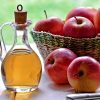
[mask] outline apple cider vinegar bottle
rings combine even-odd
[[[27,34],[27,29],[28,27],[31,23],[31,21],[27,21],[27,12],[25,11],[23,11],[23,9],[22,5],[18,5],[17,7],[17,11],[15,11],[15,21],[14,23],[10,23],[10,25],[14,28],[15,32],[15,36],[14,43],[12,47],[8,52],[3,60],[1,65],[2,77],[5,85],[7,89],[12,90],[16,92],[27,92],[35,90],[38,86],[40,81],[42,70],[42,65],[40,60],[38,56],[33,50],[30,46],[28,41]]]

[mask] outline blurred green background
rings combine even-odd
[[[44,11],[45,10],[47,11],[48,17],[52,16],[56,16],[62,19],[66,19],[65,18],[67,14],[72,8],[82,6],[88,7],[89,6],[97,8],[100,7],[100,0],[0,0],[0,25],[1,25],[6,22],[7,22],[11,21],[10,22],[14,21],[14,11],[16,10],[16,6],[19,4],[22,4],[25,10],[27,10],[28,14],[28,19],[32,20],[33,24],[31,25],[30,29],[32,29],[37,21],[45,18]],[[13,35],[12,35],[13,33],[11,28],[4,28],[3,34],[6,41],[6,43],[11,44],[13,39]],[[32,43],[32,39],[31,36],[29,36],[29,39]]]

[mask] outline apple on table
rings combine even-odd
[[[88,56],[81,56],[83,57],[78,57],[71,62],[67,70],[68,82],[69,80],[70,85],[74,88],[76,92],[96,92],[96,91],[100,86],[100,63],[93,58]]]
[[[47,74],[52,81],[57,84],[68,84],[69,83],[67,79],[67,69],[72,60],[74,60],[77,56],[75,53],[70,50],[66,48],[60,48],[56,49],[49,54],[45,60],[44,68]]]

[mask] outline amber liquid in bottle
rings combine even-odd
[[[3,77],[4,83],[8,89],[12,89],[15,90],[13,89],[17,90],[16,89],[20,92],[21,91],[31,91],[36,89],[40,81],[42,69],[40,60],[37,54],[33,51],[32,51],[25,49],[14,49],[14,50],[7,54],[2,63],[1,69]]]

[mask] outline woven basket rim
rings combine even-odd
[[[34,41],[34,43],[35,41],[38,49],[39,49],[40,53],[44,59],[48,56],[48,54],[54,50],[60,47],[67,48],[71,50],[77,54],[79,56],[85,56],[83,55],[87,56],[85,55],[91,56],[98,60],[99,62],[100,60],[100,37],[90,38],[78,38],[66,37],[58,35],[55,35],[48,32],[44,32],[42,31],[40,32],[32,30],[31,33],[32,37]]]
[[[51,33],[42,31],[41,32],[37,31],[31,30],[31,34],[35,33],[36,34],[45,34],[53,37],[57,37],[62,38],[75,40],[93,40],[98,39],[99,41],[100,37],[88,38],[76,38],[64,36],[59,35],[55,35]]]

